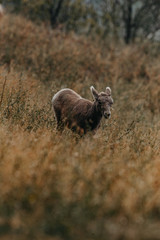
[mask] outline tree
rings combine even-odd
[[[130,43],[130,42],[135,40],[137,36],[147,37],[150,34],[155,34],[160,28],[160,1],[154,0],[101,0],[97,2],[96,6],[100,14],[101,21],[105,30],[109,28],[111,32],[123,37],[126,44]],[[104,22],[106,25],[105,27]]]
[[[58,16],[59,16],[60,12],[61,11],[64,0],[61,0],[57,1],[56,7],[53,0],[52,1],[50,5],[49,11],[50,15],[50,20],[52,28],[53,27],[56,25]]]
[[[87,4],[85,0],[37,0],[16,0],[14,1],[10,0],[6,0],[5,2],[6,6],[10,4],[14,7],[12,7],[12,12],[18,13],[21,14],[30,19],[37,22],[38,21],[47,22],[51,24],[52,28],[56,27],[60,24],[66,30],[73,30],[77,32],[82,32],[87,29],[90,30],[96,22],[96,21],[92,19],[96,16],[96,12],[93,8],[91,4]]]

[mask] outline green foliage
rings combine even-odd
[[[52,27],[56,27],[58,26],[63,29],[67,31],[71,30],[77,32],[82,32],[86,31],[88,32],[95,24],[96,26],[96,19],[92,18],[97,15],[96,12],[91,4],[86,4],[84,0],[73,0],[75,1],[67,0],[42,0],[38,1],[34,0],[33,1],[27,0],[23,0],[13,1],[8,0],[5,5],[9,7],[9,3],[12,3],[12,12],[19,13],[32,20],[38,22],[51,23]]]
[[[40,1],[32,0],[18,0],[14,1],[10,0],[6,0],[5,3],[6,8],[13,13],[20,14],[33,21],[39,24],[45,22],[45,26],[49,25],[53,28],[57,28],[64,31],[73,31],[77,33],[90,34],[93,36],[99,36],[105,39],[111,38],[117,41],[123,39],[126,43],[130,43],[138,39],[146,39],[144,38],[156,39],[157,33],[159,29],[160,4],[159,1],[145,0],[136,0],[132,1],[124,0],[96,0],[92,1],[78,0],[38,0]]]
[[[159,29],[160,29],[159,25],[160,9],[160,5],[159,1],[145,0],[134,0],[130,1],[126,0],[101,0],[96,2],[96,7],[98,10],[100,20],[102,25],[103,33],[103,37],[110,35],[115,39],[124,39],[125,43],[130,43],[134,41],[138,38],[144,39],[149,36],[154,39],[154,36]]]

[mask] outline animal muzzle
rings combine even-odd
[[[109,119],[111,115],[111,113],[109,112],[104,112],[104,117],[107,119]]]

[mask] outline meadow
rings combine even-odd
[[[29,21],[17,16],[6,15],[0,21],[0,141],[0,236],[1,240],[15,239],[76,240],[80,239],[87,240],[153,240],[160,239],[160,106],[160,44],[151,42],[132,44],[127,46],[82,36],[78,36],[73,33],[67,34],[58,30],[52,30],[46,26],[38,26]],[[111,86],[114,102],[111,119],[102,121],[101,127],[96,134],[90,133],[81,138],[66,128],[62,134],[56,131],[56,125],[51,104],[52,96],[59,90],[65,87],[71,88],[84,97],[92,100],[90,89],[91,84],[99,91],[104,90],[106,86]]]

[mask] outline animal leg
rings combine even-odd
[[[62,132],[64,128],[64,124],[62,120],[61,119],[61,113],[58,109],[54,109],[55,111],[56,120],[57,124],[57,130]]]

